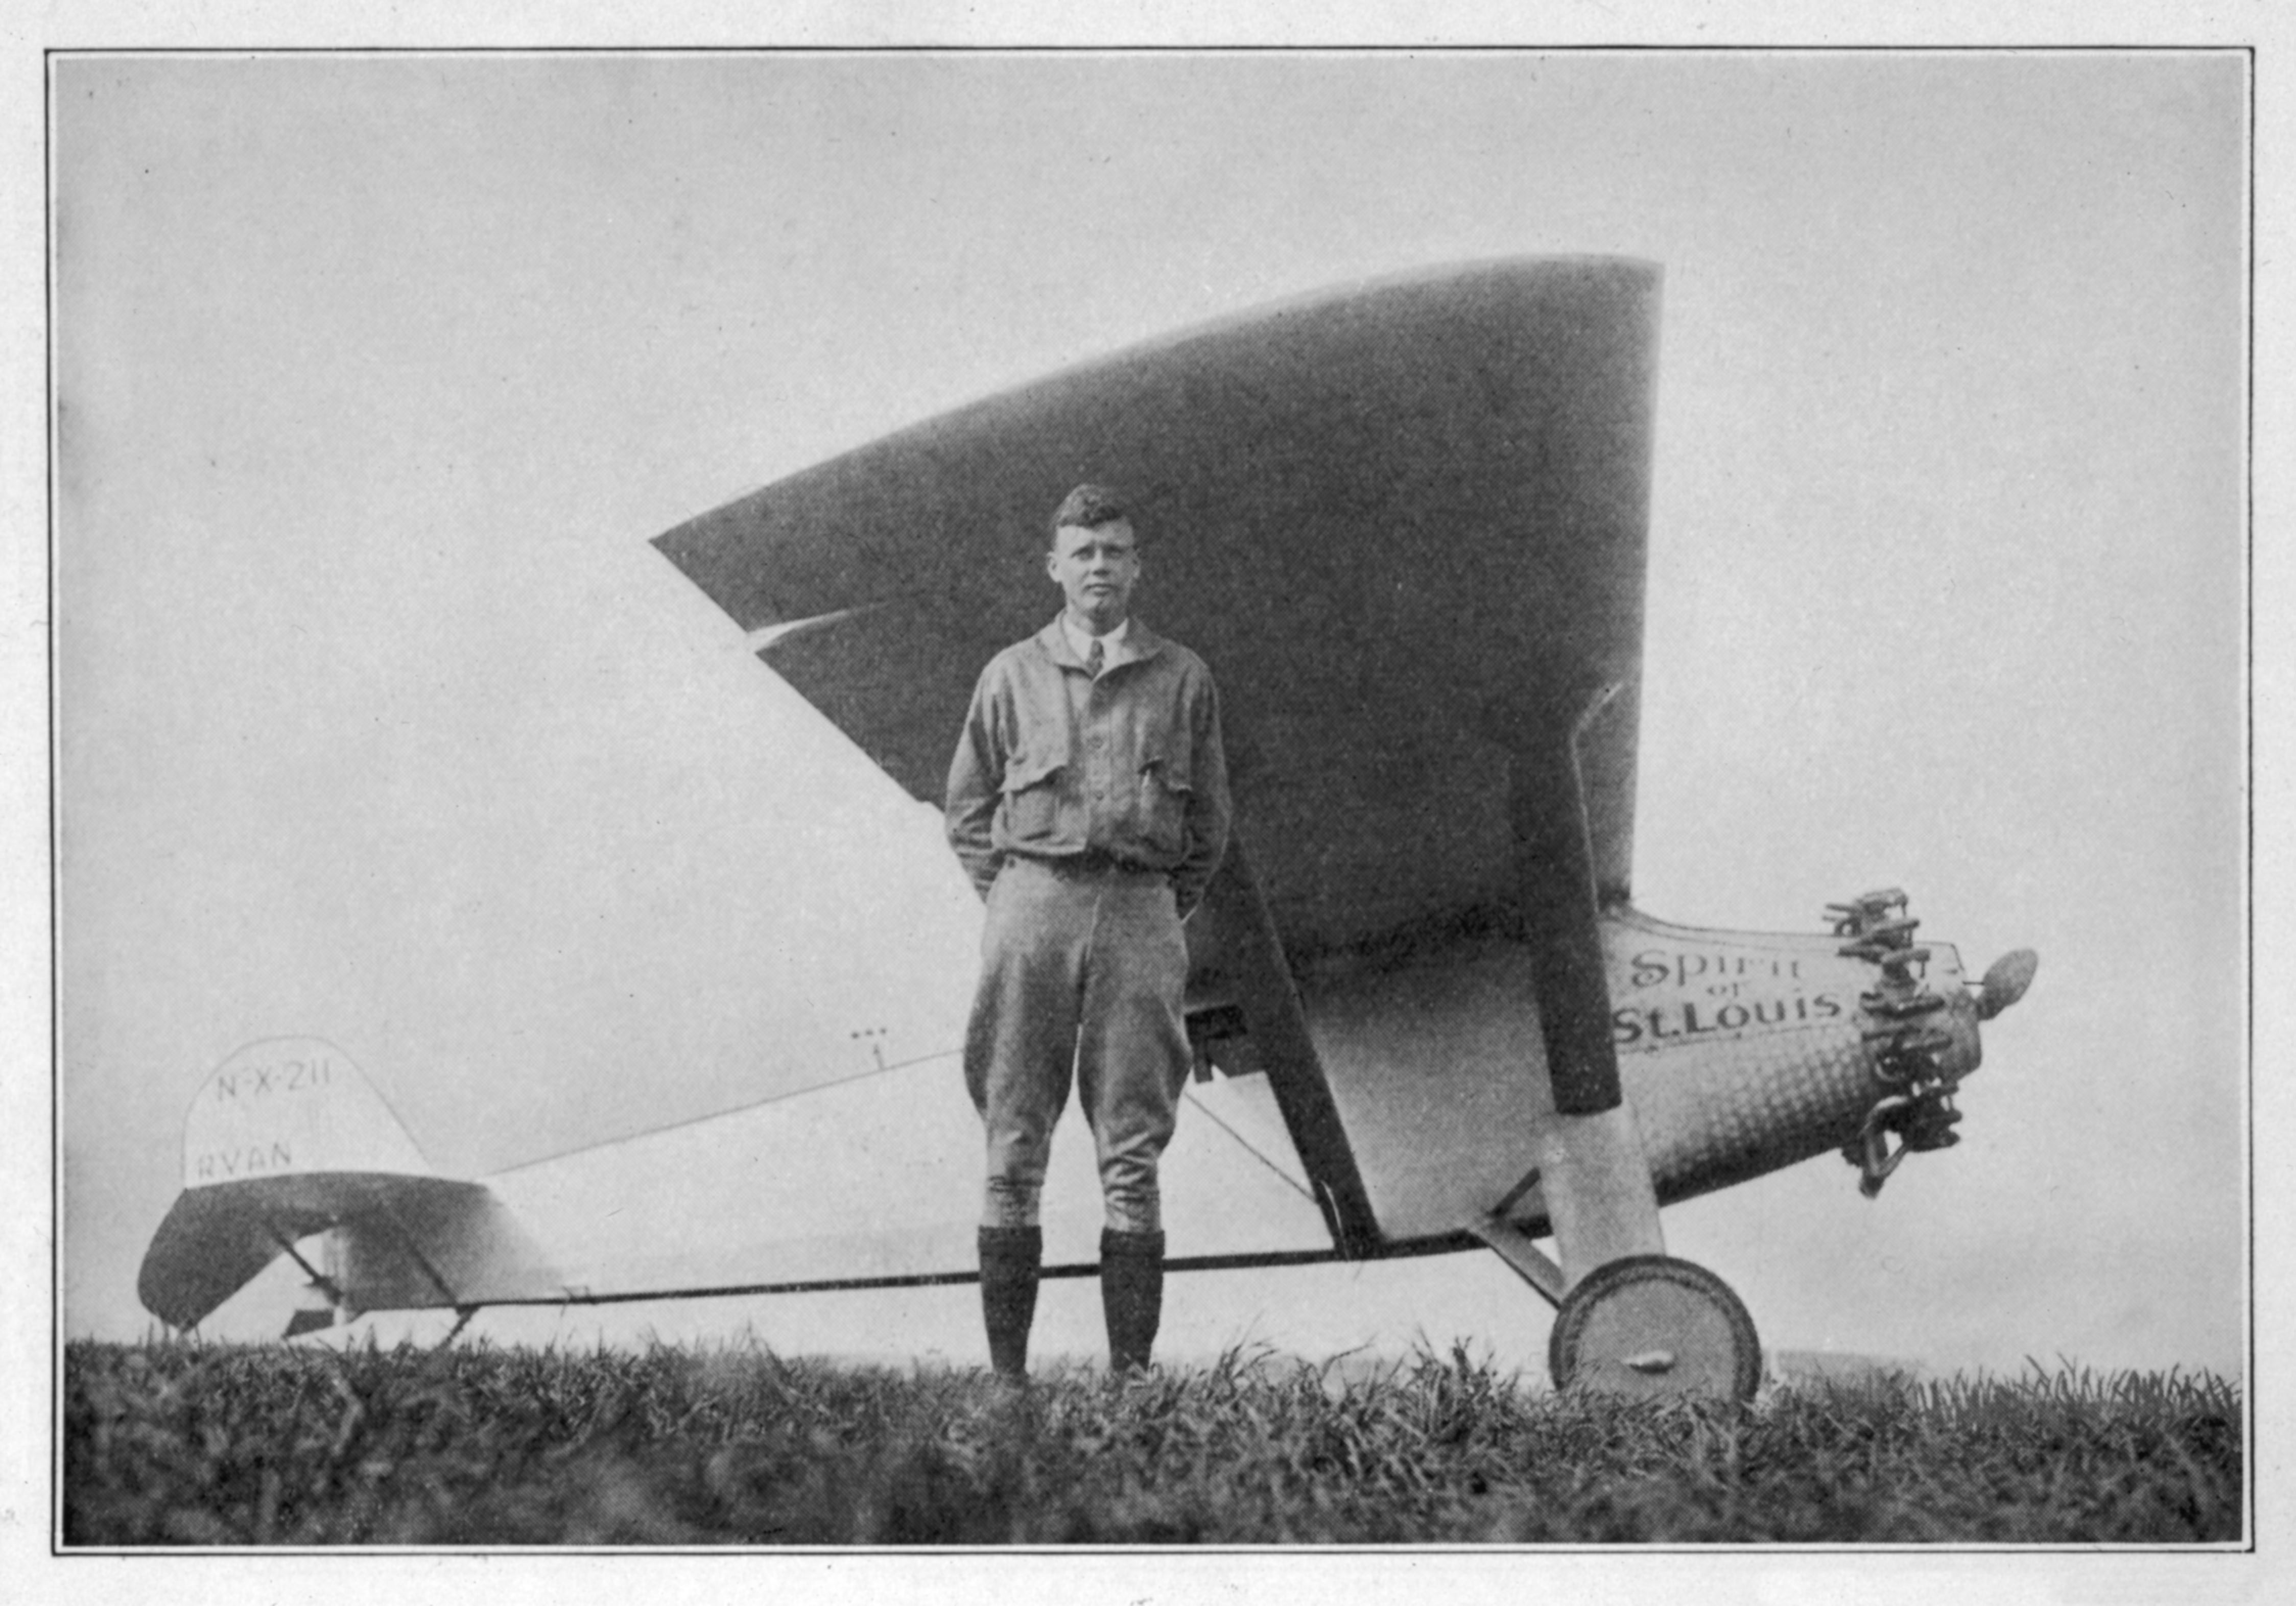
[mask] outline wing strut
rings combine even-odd
[[[1559,1308],[1570,1285],[1562,1267],[1538,1250],[1531,1237],[1506,1221],[1501,1213],[1495,1212],[1488,1217],[1469,1224],[1468,1230],[1491,1248],[1510,1268],[1548,1303]]]
[[[1229,966],[1248,1033],[1265,1064],[1271,1089],[1340,1252],[1349,1259],[1374,1255],[1382,1241],[1373,1211],[1314,1044],[1265,894],[1239,832],[1232,835],[1226,856],[1206,891],[1201,916],[1212,920],[1218,941]]]
[[[341,1291],[335,1282],[315,1267],[299,1251],[294,1241],[267,1215],[264,1219],[265,1228],[281,1250],[287,1254],[306,1274],[312,1286],[324,1292],[332,1301],[339,1305],[344,1301]]]
[[[337,1322],[347,1302],[340,1284],[311,1265],[298,1249],[293,1240],[267,1214],[264,1218],[264,1226],[275,1241],[307,1275],[309,1291],[319,1293],[325,1300],[324,1307],[302,1306],[292,1312],[282,1337],[291,1340],[305,1332],[331,1327]]]
[[[1553,722],[1517,750],[1513,763],[1511,805],[1526,930],[1533,957],[1534,981],[1555,1110],[1564,1116],[1594,1114],[1619,1106],[1622,1094],[1614,1046],[1587,809],[1578,749],[1578,733],[1620,689],[1615,684],[1595,691],[1573,719]]]

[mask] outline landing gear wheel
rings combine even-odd
[[[1722,1279],[1693,1262],[1664,1256],[1634,1256],[1603,1264],[1587,1276],[1562,1299],[1549,1339],[1549,1368],[1557,1389],[1585,1389],[1644,1397],[1693,1395],[1751,1400],[1761,1378],[1759,1339],[1748,1311]]]

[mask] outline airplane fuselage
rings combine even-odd
[[[218,1069],[193,1102],[179,1216],[209,1232],[226,1222],[255,1245],[330,1232],[326,1253],[345,1307],[354,1310],[613,1300],[678,1294],[964,1280],[971,1273],[980,1132],[962,1086],[962,1020],[944,1022],[944,1052],[741,1110],[456,1184],[432,1176],[346,1053],[316,1038],[255,1045]],[[1336,1243],[1315,1156],[1304,1155],[1248,1036],[1209,1036],[1164,1171],[1169,1252],[1175,1268],[1472,1249],[1472,1226],[1496,1215],[1533,1237],[1553,1230],[1538,1168],[1555,1127],[1525,944],[1490,931],[1427,941],[1406,951],[1304,960],[1298,968],[1302,1008],[1351,1162],[1369,1200],[1376,1240]],[[1603,917],[1622,1084],[1657,1198],[1669,1204],[1843,1147],[1893,1087],[1876,1054],[1890,1023],[1874,1012],[1882,971],[1833,936],[1736,933],[1671,926],[1622,906]],[[1101,1207],[1087,1140],[1072,1117],[1056,1140],[1045,1218],[1047,1265],[1088,1271],[1095,1259]],[[1935,1059],[1955,1078],[1978,1062],[1976,1017],[1953,948],[1928,946],[1920,1019],[1950,1040]],[[147,1295],[170,1321],[192,1312],[171,1305],[147,1272]]]

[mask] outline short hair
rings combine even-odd
[[[1052,515],[1048,535],[1055,539],[1061,528],[1094,529],[1128,518],[1128,511],[1119,494],[1106,487],[1091,483],[1079,484],[1066,496]]]

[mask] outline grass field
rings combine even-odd
[[[75,1342],[64,1352],[63,1535],[67,1545],[1014,1545],[1756,1542],[2188,1543],[2241,1537],[2243,1407],[2237,1387],[2218,1377],[2034,1370],[2022,1379],[1774,1384],[1753,1406],[1680,1403],[1634,1406],[1554,1394],[1456,1353],[1421,1356],[1369,1376],[1242,1355],[1116,1385],[1095,1370],[1050,1371],[1026,1395],[1005,1395],[977,1372],[887,1370],[781,1359],[758,1348],[582,1352],[467,1347],[434,1351]]]

